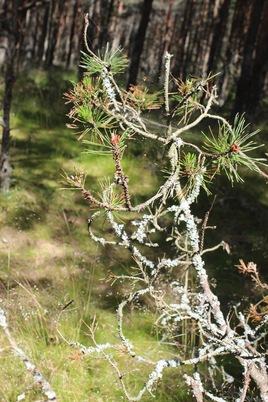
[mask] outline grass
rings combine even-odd
[[[109,364],[102,358],[81,356],[59,337],[56,327],[56,320],[60,311],[70,300],[74,300],[73,305],[64,313],[60,322],[60,330],[68,340],[81,342],[88,346],[92,345],[87,326],[96,318],[98,323],[96,338],[99,342],[118,342],[115,310],[123,295],[122,283],[112,287],[106,282],[107,270],[124,273],[131,263],[126,254],[112,248],[103,248],[95,244],[89,239],[87,231],[87,219],[92,212],[79,193],[60,189],[62,171],[72,172],[74,163],[88,172],[88,181],[95,191],[99,191],[98,180],[104,175],[113,177],[112,165],[106,157],[98,157],[81,154],[82,147],[71,132],[65,129],[62,119],[66,110],[60,99],[68,84],[66,78],[57,73],[48,75],[36,73],[33,78],[18,82],[13,110],[11,159],[14,166],[14,182],[9,194],[0,195],[0,293],[1,305],[6,311],[11,333],[17,342],[52,386],[60,401],[82,402],[87,401],[114,401],[123,400],[123,394]],[[263,271],[268,257],[267,253],[260,254],[268,237],[267,210],[268,206],[267,191],[262,190],[264,182],[249,175],[247,181],[231,194],[230,186],[222,180],[219,185],[219,197],[211,216],[212,224],[217,224],[219,232],[207,235],[208,242],[224,239],[236,244],[227,260],[222,250],[208,257],[207,262],[213,275],[218,282],[221,298],[227,310],[232,288],[234,300],[241,298],[246,290],[254,294],[254,289],[237,274],[233,267],[239,258],[256,258]],[[0,330],[1,358],[0,400],[13,401],[26,389],[26,401],[41,400],[43,396],[18,357],[14,356],[4,335]],[[130,185],[135,197],[142,199],[158,184],[158,165],[162,155],[143,143],[133,142],[123,163],[130,177]],[[126,333],[136,346],[152,360],[161,358],[158,347],[160,336],[153,327],[153,316],[148,307],[140,310],[131,310],[125,315]],[[191,401],[192,397],[182,384],[181,375],[177,370],[168,369],[164,375],[164,381],[160,384],[155,393],[157,401]],[[115,362],[127,366],[130,373],[126,378],[133,395],[138,393],[149,373],[149,368],[141,365],[139,372],[131,372],[136,366],[118,349],[114,354]],[[209,209],[209,201],[205,197],[200,214]],[[168,345],[162,349],[171,356],[176,352]],[[151,402],[152,398],[148,393],[143,400]],[[257,230],[256,223],[261,226],[261,230]],[[235,207],[235,218],[231,218]]]

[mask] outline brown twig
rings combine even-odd
[[[126,175],[124,173],[121,163],[121,152],[119,143],[120,141],[120,136],[118,135],[113,135],[111,139],[111,146],[112,150],[113,158],[115,162],[116,171],[115,173],[116,181],[122,186],[124,197],[126,207],[130,212],[132,209],[130,197],[128,186],[128,179]]]

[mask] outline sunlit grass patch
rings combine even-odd
[[[76,347],[71,347],[65,343],[57,330],[57,326],[66,340],[72,342],[79,342],[87,347],[94,346],[88,328],[95,319],[99,323],[94,337],[97,342],[116,344],[119,340],[117,333],[117,323],[114,311],[103,311],[90,296],[91,282],[88,278],[87,289],[82,292],[78,278],[72,278],[66,286],[56,290],[46,285],[40,286],[22,282],[10,290],[4,305],[8,318],[10,328],[17,342],[36,367],[49,382],[60,400],[84,401],[93,398],[112,401],[122,397],[122,391],[110,366],[103,355],[82,355]],[[137,315],[135,311],[126,314],[125,321],[127,330],[126,334],[137,347],[137,351],[147,349],[146,358],[156,361],[159,357],[156,338],[152,331],[152,316],[146,311],[139,311]],[[27,402],[42,394],[37,384],[33,386],[31,375],[26,374],[22,364],[18,357],[14,355],[11,349],[6,349],[4,353],[7,360],[2,378],[9,379],[13,389],[7,387],[2,390],[10,400],[25,391]],[[150,373],[150,368],[143,364],[138,365],[118,347],[113,350],[113,359],[120,368],[127,364],[126,382],[134,396],[143,385],[144,380]],[[59,314],[66,301],[72,296],[74,303],[65,311],[57,324]],[[16,382],[13,376],[22,380]],[[8,343],[3,337],[3,345]],[[170,349],[167,345],[166,352]]]

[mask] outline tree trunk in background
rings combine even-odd
[[[50,7],[50,13],[48,21],[48,25],[47,46],[46,53],[45,68],[49,68],[52,66],[54,58],[54,54],[58,37],[58,33],[60,24],[60,18],[63,11],[64,5],[64,0],[51,0]]]
[[[109,0],[107,5],[107,0],[102,0],[101,3],[101,19],[102,23],[100,31],[99,44],[99,48],[101,49],[105,47],[108,42],[110,43],[111,41],[111,37],[109,27],[111,20],[113,16],[116,11],[116,0]]]
[[[209,57],[207,65],[207,74],[211,73],[220,56],[223,43],[224,35],[227,23],[229,12],[230,4],[231,0],[224,0],[217,11],[215,17],[215,21],[214,26],[212,32],[212,41],[211,41]]]
[[[253,113],[259,103],[267,77],[267,0],[154,0],[143,0],[129,2],[120,0],[0,0],[0,18],[8,23],[7,8],[11,5],[18,8],[21,20],[19,41],[17,46],[20,65],[27,68],[38,66],[47,69],[54,65],[77,69],[80,59],[80,49],[84,50],[83,27],[84,20],[83,13],[89,12],[88,46],[95,52],[101,51],[108,41],[113,51],[121,45],[130,58],[130,66],[126,86],[136,83],[138,75],[144,71],[149,80],[158,83],[163,67],[163,60],[166,49],[173,55],[171,62],[171,70],[174,77],[194,75],[205,76],[210,72],[222,72],[217,78],[219,90],[219,99],[221,106],[236,91],[235,111],[248,111]],[[0,29],[0,69],[3,70],[6,56],[4,49],[8,40],[4,30]]]
[[[88,13],[89,19],[89,25],[87,31],[87,44],[90,49],[94,52],[98,50],[100,31],[100,0],[96,0],[92,1],[88,9],[84,11]],[[82,29],[82,50],[85,51],[84,36],[83,37],[84,26]]]
[[[245,38],[249,23],[248,19],[249,9],[251,9],[251,0],[236,0],[229,8],[229,16],[226,29],[224,41],[225,43],[224,48],[221,54],[222,61],[222,65],[220,70],[222,74],[219,78],[219,88],[221,96],[219,102],[222,106],[228,98],[230,92],[234,86],[235,81],[241,72],[240,67],[244,44],[244,38]]]
[[[172,72],[175,77],[178,77],[181,73],[183,76],[185,72],[186,56],[185,48],[189,40],[189,34],[191,29],[192,19],[194,4],[194,0],[189,0],[185,5],[185,7],[181,26],[178,22],[178,28],[174,36],[178,38],[174,45],[174,50],[171,51],[171,53],[174,53],[174,58],[176,61],[175,67],[173,68]]]
[[[81,0],[75,0],[75,2],[73,8],[73,13],[69,41],[69,45],[67,50],[66,63],[66,68],[70,68],[71,58],[75,44],[76,31],[76,27],[80,25],[79,24],[78,17],[79,17],[81,13],[81,9],[82,5],[81,4]]]
[[[262,20],[259,33],[257,44],[256,44],[254,65],[252,75],[253,79],[251,83],[252,84],[248,93],[249,97],[247,103],[246,110],[252,112],[253,115],[256,112],[263,94],[265,86],[267,76],[268,66],[268,7],[268,1],[266,0],[264,4]]]
[[[87,31],[86,37],[87,45],[89,49],[96,53],[97,49],[97,46],[99,34],[99,31],[97,23],[98,19],[98,15],[99,0],[95,0],[90,3],[89,7],[85,9],[85,13],[88,13],[89,21],[89,25]],[[84,21],[80,32],[80,45],[81,43],[80,49],[81,51],[86,53],[87,52],[86,47],[84,41]],[[81,63],[79,63],[78,75],[78,79],[81,80],[83,76],[83,74],[85,70],[81,67]]]
[[[268,63],[268,45],[268,0],[255,0],[252,6],[250,18],[250,25],[248,30],[244,48],[243,59],[240,77],[237,85],[235,103],[233,111],[233,116],[238,112],[246,112],[251,115],[255,113],[257,109],[265,81]]]
[[[6,192],[9,190],[12,174],[12,168],[9,160],[10,138],[10,115],[12,96],[12,92],[16,77],[15,70],[17,66],[20,45],[23,40],[24,31],[25,27],[26,13],[23,8],[24,4],[24,1],[10,0],[6,0],[3,7],[0,24],[2,30],[5,34],[7,40],[5,52],[6,56],[5,61],[4,95],[3,98],[3,122],[2,139],[0,157],[0,185],[1,191]]]
[[[45,62],[44,64],[46,69],[50,67],[52,64],[54,56],[55,42],[56,38],[53,35],[54,17],[54,12],[55,4],[57,0],[50,0],[49,7],[48,15],[46,32],[45,43],[46,52],[45,55]]]
[[[46,3],[43,9],[39,20],[40,22],[40,29],[39,27],[40,33],[39,32],[38,35],[37,62],[40,68],[42,66],[43,62],[43,60],[45,45],[47,30],[49,15],[49,13],[50,7],[48,3]]]
[[[163,61],[164,63],[163,56],[168,50],[169,52],[170,43],[172,42],[174,29],[174,18],[172,14],[173,4],[174,6],[174,0],[169,0],[168,2],[167,11],[165,16],[163,19],[161,26],[161,32],[159,48],[158,57],[158,65],[156,78],[158,82],[160,78],[162,73]]]
[[[9,189],[12,175],[12,168],[9,161],[10,135],[10,112],[11,108],[12,94],[13,86],[15,82],[14,67],[15,54],[16,50],[14,45],[15,41],[9,38],[8,43],[9,48],[7,49],[6,62],[6,67],[4,87],[5,87],[4,93],[3,104],[3,122],[2,141],[0,157],[0,173],[1,191],[6,193]]]
[[[144,0],[143,3],[141,12],[142,14],[138,30],[135,36],[134,45],[131,54],[130,58],[131,62],[130,63],[128,80],[127,85],[127,89],[132,84],[136,84],[141,55],[142,53],[144,42],[149,21],[152,8],[153,0]]]
[[[35,48],[37,28],[38,18],[37,10],[36,8],[32,10],[28,10],[26,16],[26,26],[24,38],[21,51],[19,57],[21,61],[20,63],[23,67],[27,69],[31,67],[32,63],[32,60],[36,59],[35,58]]]

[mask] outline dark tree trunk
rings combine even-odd
[[[37,30],[38,16],[38,12],[37,8],[36,8],[32,10],[28,10],[26,18],[27,22],[24,39],[23,42],[19,57],[21,61],[21,63],[26,69],[32,66],[33,62],[34,59],[35,61],[35,47]]]
[[[88,10],[85,10],[85,12],[88,12],[89,18],[89,23],[87,31],[87,46],[94,52],[98,52],[96,51],[101,49],[99,48],[100,36],[101,27],[100,14],[100,0],[95,0],[90,3],[90,6]],[[82,50],[85,51],[86,49],[84,41],[84,36],[82,31]]]
[[[54,18],[55,2],[58,0],[51,0],[50,3],[49,7],[47,23],[46,34],[46,41],[45,41],[47,44],[45,60],[45,68],[49,68],[52,64],[54,56],[55,42],[56,39],[53,34],[54,28]]]
[[[220,98],[220,105],[223,105],[228,98],[229,94],[234,89],[234,83],[237,78],[243,51],[245,38],[249,23],[250,12],[251,8],[250,4],[252,0],[236,0],[229,8],[229,29],[224,38],[225,44],[225,50],[221,53],[222,63],[221,70],[222,74],[219,78]]]
[[[266,0],[264,4],[262,19],[260,30],[256,46],[256,52],[252,74],[252,78],[251,85],[248,92],[248,99],[247,106],[246,110],[251,112],[252,114],[256,113],[260,103],[264,90],[267,76],[268,64],[268,13],[268,1]]]
[[[186,68],[186,62],[187,54],[186,43],[188,43],[187,37],[189,38],[191,27],[193,20],[192,16],[194,8],[194,0],[189,0],[185,5],[184,13],[181,26],[178,24],[180,27],[174,37],[178,37],[178,42],[174,44],[174,51],[171,52],[175,55],[176,64],[173,69],[172,74],[177,78],[180,74],[184,75]]]
[[[95,0],[91,2],[89,7],[85,9],[85,13],[88,13],[89,19],[89,23],[86,35],[85,39],[84,33],[84,23],[81,28],[80,35],[80,44],[81,44],[80,48],[81,52],[82,52],[86,53],[87,51],[85,41],[86,38],[87,43],[87,47],[94,52],[96,52],[97,48],[97,44],[96,44],[98,37],[99,34],[97,22],[98,18],[98,12],[99,0]],[[81,63],[79,63],[78,75],[78,79],[81,80],[85,71],[81,66]]]
[[[38,42],[38,46],[37,55],[38,63],[39,67],[41,67],[43,63],[43,59],[45,44],[46,37],[47,33],[47,29],[49,16],[49,8],[50,10],[49,4],[45,4],[45,7],[42,14],[42,23],[40,23],[41,27]]]
[[[135,37],[133,49],[131,53],[131,60],[129,70],[129,75],[127,85],[128,89],[131,84],[135,85],[137,80],[138,71],[145,38],[148,25],[152,8],[153,0],[144,0],[142,7],[142,12],[141,10],[142,15],[138,29]]]
[[[10,136],[10,115],[13,87],[15,80],[15,69],[17,54],[17,45],[19,40],[18,23],[19,25],[18,14],[18,10],[19,4],[15,1],[11,2],[7,0],[4,4],[4,13],[1,15],[1,28],[5,33],[7,41],[5,52],[5,72],[4,87],[3,108],[2,139],[0,157],[0,181],[1,191],[6,192],[9,190],[12,173],[12,169],[9,160]]]
[[[227,21],[229,13],[230,1],[232,0],[224,0],[220,6],[215,24],[213,28],[213,35],[212,42],[210,46],[210,51],[207,68],[207,74],[213,70],[213,67],[217,65],[217,60],[220,55],[223,43],[224,33],[225,28],[226,30]]]
[[[101,3],[101,19],[103,22],[101,29],[99,40],[99,48],[103,48],[110,40],[109,24],[114,12],[114,0],[110,0],[107,5],[107,0],[102,0]]]
[[[49,68],[52,66],[54,58],[54,54],[58,37],[58,33],[60,24],[60,17],[64,7],[64,0],[51,0],[51,6],[50,11],[48,32],[47,39],[47,48],[46,55],[45,68]]]
[[[15,82],[14,67],[15,54],[15,50],[14,39],[8,41],[9,49],[7,49],[6,62],[5,85],[4,97],[3,102],[3,122],[2,141],[0,159],[0,173],[1,191],[6,192],[9,190],[12,174],[12,168],[9,161],[10,135],[10,112],[11,108],[12,94],[13,86]]]
[[[74,49],[73,50],[74,43],[74,39],[76,28],[78,21],[77,22],[77,17],[79,14],[79,10],[81,6],[80,1],[81,0],[76,0],[73,9],[73,15],[71,29],[70,33],[69,46],[68,51],[67,49],[66,66],[67,68],[70,67],[70,63],[72,54]]]
[[[253,116],[256,111],[260,101],[263,88],[267,71],[268,47],[267,49],[268,31],[268,18],[267,14],[268,10],[268,0],[261,0],[255,2],[252,10],[251,21],[246,42],[241,73],[237,86],[236,97],[233,114],[244,111]]]
[[[0,22],[1,34],[6,37],[5,60],[5,73],[4,86],[3,107],[2,140],[0,154],[0,185],[1,191],[6,192],[9,190],[12,174],[12,168],[9,160],[10,152],[10,142],[11,138],[10,133],[10,116],[13,87],[16,79],[20,52],[24,38],[25,32],[27,10],[31,7],[33,3],[29,3],[25,0],[6,0],[3,5],[3,9],[0,15]]]
[[[167,11],[163,22],[161,22],[162,24],[161,34],[160,38],[158,58],[158,66],[156,79],[159,80],[161,76],[162,72],[163,60],[163,54],[164,56],[167,51],[169,51],[169,46],[172,41],[173,30],[174,22],[172,16],[172,9],[174,4],[174,0],[169,0],[167,8]]]
[[[253,115],[256,110],[258,102],[260,98],[260,84],[263,84],[267,62],[267,42],[264,41],[267,40],[267,4],[268,0],[255,0],[252,6],[252,9],[250,23],[244,47],[244,51],[241,72],[237,85],[235,103],[233,111],[233,115],[243,112]],[[265,46],[260,50],[260,45]],[[264,16],[262,21],[262,15]]]

